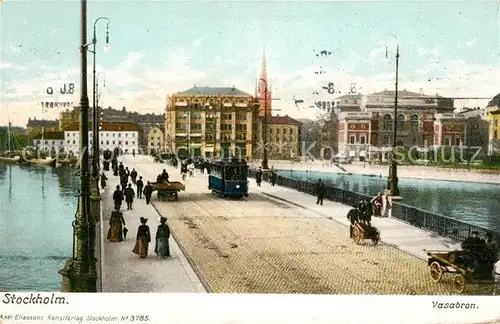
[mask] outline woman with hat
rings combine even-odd
[[[161,217],[160,221],[160,225],[159,225],[156,233],[156,237],[155,252],[159,257],[163,258],[170,257],[169,243],[170,231],[169,227],[166,223],[167,219],[165,217]]]
[[[107,238],[110,242],[122,242],[123,238],[122,225],[125,226],[125,221],[123,215],[119,210],[119,206],[118,209],[115,205],[115,210],[111,213],[111,217],[109,223],[110,226],[108,231]]]
[[[141,217],[140,220],[141,224],[138,228],[135,247],[134,246],[133,253],[134,253],[140,256],[140,258],[146,258],[148,254],[148,249],[149,243],[151,240],[150,232],[149,228],[146,224],[148,219]]]

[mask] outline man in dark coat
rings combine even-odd
[[[120,188],[117,184],[116,189],[113,194],[113,198],[115,209],[118,210],[120,209],[122,202],[124,198],[122,190]]]
[[[361,217],[361,213],[359,209],[360,205],[359,204],[353,208],[348,212],[347,217],[350,222],[350,227],[349,231],[350,235],[350,238],[353,238],[353,231],[355,223],[359,221]]]
[[[149,204],[150,202],[153,190],[153,188],[150,182],[148,181],[146,186],[144,188],[144,193],[146,200],[146,204]]]
[[[320,205],[323,205],[323,201],[326,189],[325,185],[324,184],[321,179],[318,179],[315,190],[317,197],[317,201],[316,203]]]
[[[119,173],[122,172],[126,171],[125,170],[125,166],[124,168],[123,162],[120,162],[118,167]]]
[[[142,178],[142,176],[140,176],[136,183],[137,189],[137,191],[138,199],[142,199],[142,196],[144,185]]]
[[[135,169],[134,167],[133,169],[130,173],[130,176],[133,183],[136,184],[136,182],[138,174],[136,170]]]
[[[124,193],[127,186],[128,180],[128,176],[126,174],[122,174],[120,178],[120,182],[123,192]]]
[[[271,185],[274,186],[275,186],[277,178],[277,175],[275,171],[273,171],[275,170],[271,171],[270,182],[271,180]]]
[[[125,198],[127,205],[127,210],[132,210],[132,206],[134,197],[135,197],[135,193],[131,186],[131,184],[128,184],[128,186],[125,190]]]
[[[106,187],[106,182],[108,179],[104,173],[102,173],[100,177],[100,182],[102,190],[103,189]]]
[[[259,166],[259,168],[256,173],[256,180],[257,186],[261,187],[262,177],[262,170]]]

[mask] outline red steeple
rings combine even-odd
[[[271,85],[267,77],[267,65],[265,51],[265,46],[264,46],[262,59],[261,60],[260,70],[258,75],[256,87],[256,92],[255,97],[259,99],[260,106],[260,110],[259,115],[264,116],[266,109],[267,115],[271,115],[272,108],[271,101],[272,96]],[[267,88],[267,97],[266,94],[266,86]]]

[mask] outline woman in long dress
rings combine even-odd
[[[166,219],[165,217],[161,217],[160,221],[160,225],[159,225],[156,233],[156,237],[155,252],[159,257],[164,258],[170,257],[169,240],[170,235],[170,231],[169,227],[166,223]]]
[[[123,217],[123,215],[115,206],[115,210],[112,212],[111,217],[109,222],[110,226],[110,227],[108,231],[107,238],[110,242],[122,242],[123,240],[123,236],[122,225],[125,226],[125,221]]]
[[[134,246],[133,253],[134,253],[140,256],[140,258],[146,258],[148,254],[148,250],[149,242],[151,241],[151,237],[149,228],[146,224],[148,219],[141,217],[140,220],[141,224],[138,228],[135,247]]]

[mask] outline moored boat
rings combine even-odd
[[[0,156],[0,161],[4,162],[13,163],[18,163],[20,161],[20,157],[18,156],[11,157],[9,156]]]
[[[39,165],[55,166],[56,164],[56,159],[52,158],[48,158],[42,159],[34,158],[36,159],[30,159],[26,161],[29,163]]]

